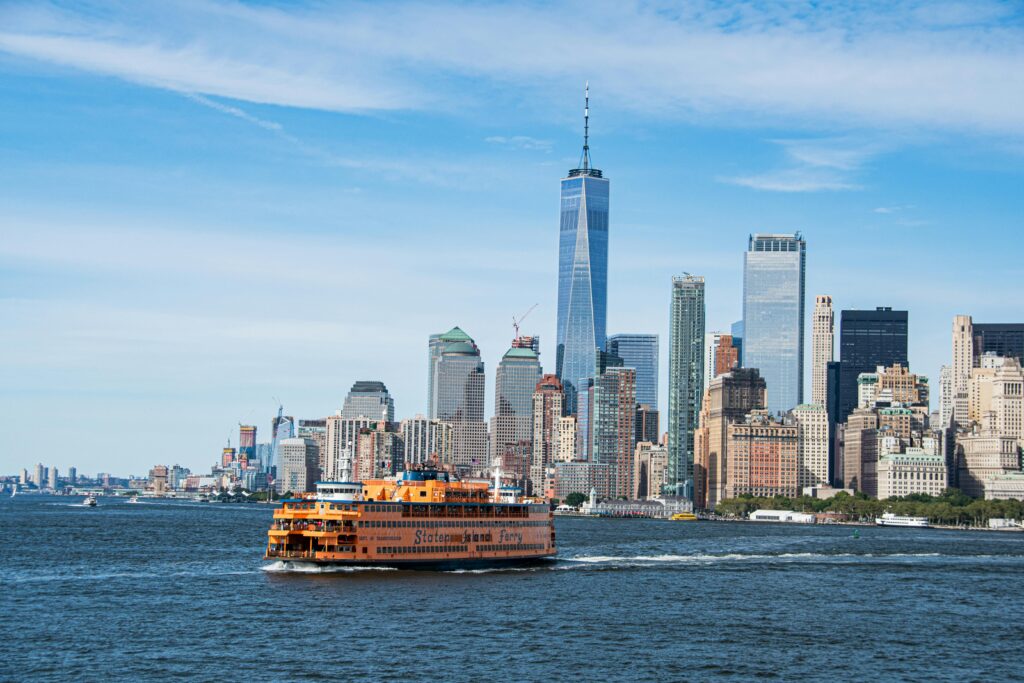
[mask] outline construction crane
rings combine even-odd
[[[515,339],[518,339],[520,336],[520,325],[525,319],[525,318],[540,304],[536,303],[528,309],[525,313],[521,315],[518,319],[513,315],[513,325],[515,333]]]

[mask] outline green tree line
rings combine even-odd
[[[747,495],[719,502],[714,509],[717,514],[725,516],[746,517],[752,512],[759,509],[789,510],[808,513],[829,512],[844,514],[855,520],[872,520],[886,512],[902,515],[926,517],[935,524],[986,526],[990,518],[1007,518],[1021,520],[1024,515],[1024,502],[1017,500],[984,500],[972,498],[951,487],[938,497],[925,494],[916,494],[884,500],[873,499],[858,491],[854,496],[842,491],[832,498],[823,500],[807,496],[792,498],[781,496],[766,498]]]

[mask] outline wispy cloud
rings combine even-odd
[[[476,174],[476,170],[466,164],[438,161],[430,164],[401,162],[403,161],[369,158],[355,158],[338,154],[329,149],[308,142],[286,131],[283,125],[275,121],[259,118],[238,107],[226,104],[196,93],[182,92],[183,96],[201,105],[242,120],[270,132],[296,152],[310,158],[323,165],[364,171],[413,179],[426,184],[450,187],[468,183]],[[358,193],[359,188],[343,188],[341,192]]]
[[[874,213],[886,215],[893,214],[914,208],[913,205],[907,204],[909,205],[903,205],[885,206],[877,207],[872,210]]]
[[[856,182],[857,175],[868,161],[885,149],[880,144],[872,142],[867,143],[845,138],[824,138],[820,139],[783,139],[770,141],[783,148],[785,157],[783,166],[762,173],[718,178],[722,182],[759,190],[781,192],[807,192],[849,190],[860,189],[861,185]]]
[[[492,136],[485,138],[485,142],[513,148],[529,150],[536,150],[550,152],[554,143],[548,140],[543,140],[527,136],[518,135],[509,137],[503,136]]]
[[[53,6],[16,5],[3,11],[0,51],[163,88],[254,102],[339,111],[367,111],[405,108],[461,110],[467,96],[475,107],[492,98],[494,85],[513,86],[508,97],[521,98],[524,90],[545,103],[573,88],[588,74],[607,105],[660,117],[716,117],[732,124],[798,118],[812,125],[918,126],[1024,135],[1024,68],[1024,30],[1012,5],[994,2],[864,5],[812,10],[793,4],[695,2],[679,8],[637,3],[530,5],[403,4],[394,2],[281,8],[198,1],[169,6],[147,3],[115,5],[88,12]]]
[[[202,105],[238,118],[270,131],[278,132],[283,130],[283,126],[279,123],[272,121],[263,119],[253,116],[239,108],[214,101],[207,97],[194,93],[183,93],[184,96]]]

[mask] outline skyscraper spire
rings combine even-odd
[[[589,81],[587,81],[585,87],[585,99],[584,122],[584,143],[582,157],[581,167],[584,171],[589,170],[590,163],[589,154]]]

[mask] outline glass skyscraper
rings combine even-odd
[[[571,170],[561,183],[556,368],[565,392],[565,407],[567,414],[576,414],[578,409],[577,395],[586,396],[589,382],[595,377],[595,350],[605,350],[606,332],[609,208],[609,180],[603,177],[602,172],[589,166],[588,107],[585,111],[585,137],[580,167]]]
[[[668,445],[666,484],[674,495],[692,495],[692,485],[694,454],[694,435],[703,396],[705,323],[705,285],[703,277],[687,275],[681,278],[673,278],[670,318]]]
[[[888,367],[896,363],[908,367],[908,312],[885,307],[878,307],[874,310],[841,310],[840,323],[839,395],[837,422],[845,422],[858,403],[858,377],[861,373],[874,372],[879,365]]]
[[[453,461],[455,465],[467,468],[484,468],[489,465],[486,461],[487,441],[487,428],[484,419],[485,371],[480,352],[472,338],[456,326],[447,333],[432,336],[430,340],[431,374],[430,418],[450,423],[453,428]]]
[[[806,244],[800,233],[792,234],[755,234],[750,236],[744,264],[742,359],[744,367],[758,369],[767,386],[767,409],[773,414],[792,409],[803,402],[804,317]]]
[[[352,387],[345,399],[342,411],[342,417],[347,418],[367,417],[375,419],[383,418],[388,422],[394,422],[394,402],[385,385],[378,381],[356,381]]]
[[[607,347],[608,352],[622,358],[624,366],[634,368],[636,372],[636,402],[657,409],[658,403],[658,385],[659,339],[657,334],[616,334],[608,338]]]
[[[533,424],[533,396],[542,374],[538,355],[531,347],[514,345],[505,354],[498,365],[495,380],[495,412],[492,419],[491,436],[491,458],[503,457],[503,470],[520,478],[529,476],[529,465],[532,452]]]

